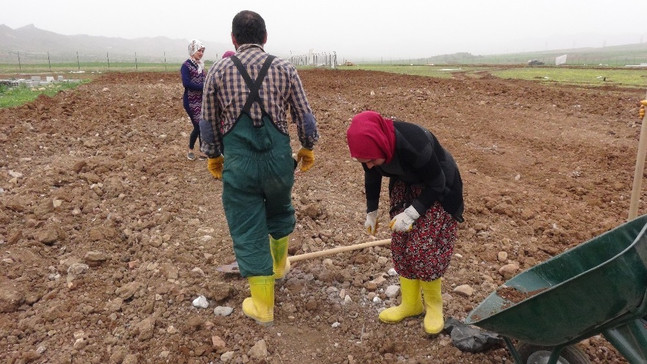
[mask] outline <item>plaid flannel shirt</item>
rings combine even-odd
[[[234,125],[243,108],[249,94],[249,90],[238,70],[230,58],[224,58],[211,67],[207,75],[203,92],[202,115],[204,122],[201,126],[202,145],[201,150],[210,157],[219,156],[223,151],[222,138]],[[299,141],[304,148],[313,149],[319,137],[315,119],[309,105],[300,79],[294,66],[287,61],[276,58],[271,65],[259,91],[263,107],[279,130],[288,135],[287,113],[289,108],[292,120],[296,124]],[[268,56],[261,46],[256,44],[247,44],[239,47],[236,54],[252,79],[256,79],[264,61]],[[262,111],[257,102],[251,105],[250,115],[256,124],[262,119]],[[202,130],[202,125],[213,130]]]

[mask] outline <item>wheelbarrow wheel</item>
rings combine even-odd
[[[522,343],[518,346],[517,350],[521,359],[523,364],[547,364],[552,352],[553,348],[551,347],[540,346],[526,343]],[[561,351],[558,359],[557,364],[591,364],[591,363],[588,357],[582,350],[575,346],[566,346]]]

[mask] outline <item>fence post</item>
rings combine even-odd
[[[106,52],[107,64],[108,71],[110,68],[110,63],[109,56],[109,52]]]
[[[136,70],[138,70],[137,55],[135,51],[135,62]]]
[[[166,54],[164,50],[164,68],[166,72],[167,70],[167,63]]]
[[[76,52],[77,62],[77,69],[80,73],[80,64],[78,51]]]
[[[50,73],[52,71],[51,67],[51,63],[49,51],[47,52],[48,64],[49,69]]]
[[[20,56],[20,52],[17,52],[18,61],[19,65],[19,70],[22,71],[21,62]]]

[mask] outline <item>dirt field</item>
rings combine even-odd
[[[296,262],[285,280],[276,282],[275,324],[265,329],[243,315],[239,306],[249,292],[246,279],[216,271],[216,267],[233,262],[233,252],[221,204],[221,183],[211,178],[204,161],[188,161],[185,156],[191,124],[182,107],[179,73],[106,74],[89,84],[16,108],[0,110],[0,346],[0,362],[5,363],[421,363],[507,363],[513,360],[504,346],[476,354],[458,351],[447,332],[431,338],[424,334],[420,317],[393,326],[378,322],[378,311],[400,301],[385,296],[385,289],[399,281],[387,273],[392,266],[388,247],[376,247]],[[638,104],[645,90],[582,88],[497,79],[485,73],[473,78],[436,79],[359,71],[308,70],[300,73],[319,124],[321,139],[315,150],[315,168],[297,175],[293,198],[298,220],[289,248],[292,255],[390,238],[383,227],[374,239],[364,233],[365,207],[361,166],[349,158],[344,136],[351,116],[368,108],[427,126],[456,158],[464,179],[466,210],[452,264],[444,279],[445,317],[462,318],[507,279],[499,271],[503,265],[518,264],[516,274],[625,222],[628,214],[639,133]],[[627,363],[603,337],[593,337],[579,344],[594,363]],[[383,188],[380,224],[388,226],[386,184]],[[194,307],[191,302],[202,294],[210,301],[208,309]],[[234,308],[229,316],[214,315],[217,306]],[[453,290],[467,284],[474,290],[468,297]]]

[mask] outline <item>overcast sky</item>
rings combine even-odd
[[[391,59],[416,58],[460,52],[467,52],[478,55],[588,47],[599,47],[623,44],[647,42],[647,0],[466,0],[444,1],[422,0],[296,0],[235,0],[231,1],[201,0],[176,1],[156,0],[20,0],[14,1],[4,0],[0,12],[0,23],[14,29],[31,24],[41,29],[67,35],[83,34],[131,39],[135,38],[163,36],[175,39],[197,39],[230,44],[231,20],[239,10],[257,11],[265,20],[268,32],[266,51],[280,55],[304,54],[311,50],[318,52],[336,52],[341,59],[365,59],[376,58]]]

